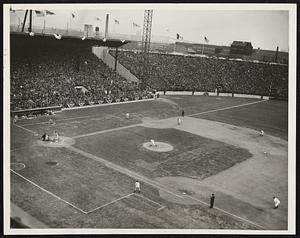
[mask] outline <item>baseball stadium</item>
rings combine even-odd
[[[151,42],[152,10],[145,10],[142,41],[110,36],[108,30],[109,13],[106,15],[107,25],[105,33],[96,28],[84,27],[83,36],[46,28],[39,29],[32,26],[32,16],[38,15],[41,11],[27,9],[21,27],[11,25],[10,41],[10,227],[15,230],[32,229],[88,229],[217,229],[263,231],[288,229],[288,95],[289,91],[288,52],[255,50],[250,43],[234,41],[231,46],[223,47],[182,42],[176,42],[171,45]],[[51,15],[56,13],[46,10],[43,14]]]

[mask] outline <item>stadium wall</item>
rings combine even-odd
[[[228,97],[232,97],[232,93],[219,93],[219,95],[218,96],[216,92],[194,92],[194,94],[193,93],[192,91],[167,91],[166,90],[165,95],[195,95],[195,96],[200,95],[215,96]],[[269,100],[269,97],[267,96],[263,96],[263,97],[258,95],[242,94],[236,94],[235,92],[234,97],[249,98],[253,98],[260,99]],[[157,93],[161,94],[159,95],[164,95],[164,91],[158,91]]]
[[[114,70],[115,68],[115,58],[109,54],[108,49],[107,47],[92,47],[92,52],[107,65],[112,69]],[[117,73],[129,81],[133,81],[134,82],[139,83],[139,79],[134,75],[127,69],[121,64],[118,61],[117,64]]]

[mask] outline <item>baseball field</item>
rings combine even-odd
[[[264,100],[224,97],[186,96],[164,96],[158,99],[59,111],[55,115],[19,120],[16,124],[11,123],[11,174],[10,178],[11,194],[11,214],[18,210],[35,221],[33,228],[86,228],[199,229],[288,230],[288,103],[283,101]],[[43,142],[41,136],[46,133],[52,136],[55,130],[59,135],[59,142]],[[141,181],[141,193],[134,193],[135,180]],[[279,197],[281,203],[278,209],[273,208],[273,196]],[[214,208],[209,208],[211,193],[215,194]],[[145,146],[153,139],[158,146]],[[260,136],[260,130],[264,130],[264,136]],[[181,117],[181,124],[176,123]],[[186,116],[181,115],[183,109]],[[54,123],[49,123],[50,117]],[[160,143],[167,147],[160,147]]]

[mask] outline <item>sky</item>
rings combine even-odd
[[[223,45],[229,46],[234,40],[251,42],[255,49],[259,48],[273,50],[278,46],[280,51],[288,51],[289,13],[287,10],[267,9],[261,6],[256,8],[246,7],[242,9],[235,7],[220,7],[208,8],[204,7],[200,4],[194,5],[186,5],[182,7],[177,4],[160,6],[156,5],[149,6],[123,5],[105,5],[101,4],[90,6],[50,4],[51,5],[26,5],[12,5],[12,9],[28,9],[49,10],[55,13],[53,16],[47,15],[46,20],[46,27],[50,27],[66,29],[67,27],[78,30],[83,30],[83,24],[89,24],[100,27],[100,31],[104,32],[105,26],[105,18],[106,14],[110,14],[109,33],[135,34],[138,31],[142,31],[144,14],[144,9],[153,9],[152,35],[158,35],[176,38],[176,33],[180,34],[186,41],[198,43],[203,43],[206,36],[210,44]],[[11,24],[17,24],[23,20],[24,16],[24,11],[17,11],[10,13]],[[33,21],[33,25],[42,27],[44,23],[44,17],[38,17],[34,12]],[[133,22],[142,27],[133,27]],[[115,18],[120,24],[114,23]],[[75,18],[70,17],[73,12]]]

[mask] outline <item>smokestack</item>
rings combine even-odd
[[[108,36],[108,30],[109,18],[109,14],[106,14],[106,20],[105,33],[105,38],[109,37]]]
[[[275,62],[277,62],[278,53],[279,47],[277,46],[275,58]]]

